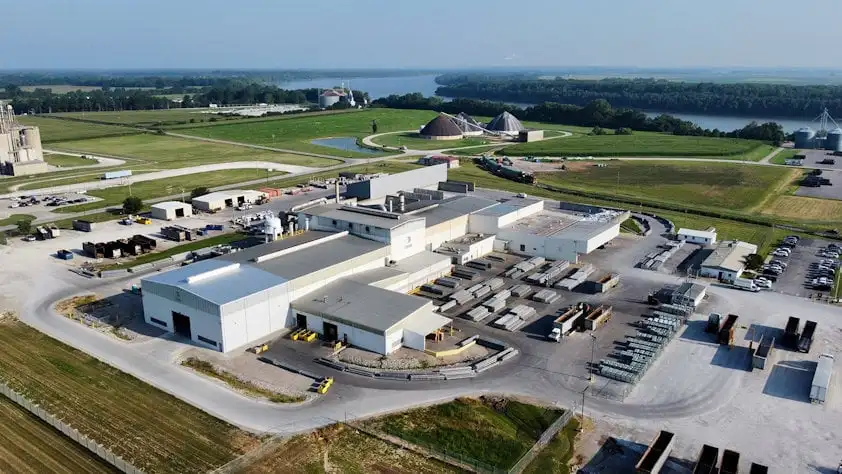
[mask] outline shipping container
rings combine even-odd
[[[102,179],[107,180],[133,176],[131,170],[120,170],[118,171],[112,171],[104,173]]]
[[[800,319],[795,317],[790,316],[788,320],[783,338],[783,344],[787,347],[793,349],[797,349],[797,346],[799,338],[799,333]]]
[[[668,458],[674,443],[674,434],[666,431],[661,431],[649,446],[635,467],[637,473],[642,474],[654,474],[659,473]]]
[[[810,393],[810,399],[812,403],[822,404],[826,401],[828,394],[827,394],[832,376],[834,357],[829,354],[823,354],[819,356],[816,371],[812,381]]]
[[[737,474],[739,469],[739,463],[740,453],[726,449],[724,449],[722,457],[722,461],[720,465],[720,474]]]
[[[817,323],[813,321],[806,321],[803,331],[799,339],[797,348],[799,352],[809,353],[812,344]]]
[[[718,343],[725,345],[729,345],[733,344],[735,328],[736,323],[738,316],[733,314],[729,314],[726,319],[719,332],[718,337]]]
[[[601,305],[587,314],[584,319],[584,326],[586,330],[594,331],[610,320],[612,313],[612,307]]]
[[[749,474],[768,474],[769,470],[768,466],[758,464],[753,462],[750,467],[750,469]]]
[[[720,330],[721,314],[717,313],[710,313],[708,318],[708,322],[706,326],[705,331],[707,333],[717,334]]]
[[[762,336],[759,345],[753,356],[752,367],[759,369],[765,369],[766,365],[772,354],[775,340],[774,337]]]
[[[719,455],[719,449],[715,447],[707,445],[703,445],[694,467],[693,474],[716,474]]]
[[[95,226],[93,222],[88,221],[79,219],[81,220],[72,220],[72,229],[85,232],[91,232]]]

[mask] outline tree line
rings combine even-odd
[[[842,85],[802,85],[743,83],[700,83],[680,82],[656,79],[614,79],[591,80],[567,79],[542,79],[519,76],[498,76],[475,74],[446,74],[435,78],[440,85],[435,94],[445,96],[529,103],[555,102],[578,105],[584,105],[598,99],[605,99],[616,106],[658,111],[739,116],[760,116],[806,118],[818,115],[826,106],[832,115],[842,116]]]
[[[20,86],[12,84],[6,85],[0,99],[8,100],[17,113],[43,113],[97,111],[145,110],[174,108],[207,107],[211,104],[226,105],[279,104],[300,104],[317,103],[320,89],[286,90],[273,85],[248,81],[225,79],[212,85],[199,88],[190,88],[196,92],[184,94],[177,102],[165,96],[180,95],[181,91],[177,88],[157,89],[114,88],[106,87],[97,90],[54,93],[48,88],[38,88],[31,92],[22,90]],[[353,91],[355,99],[359,103],[369,99],[368,93],[361,91]],[[344,103],[335,108],[348,107]]]
[[[500,102],[464,98],[445,101],[438,97],[425,97],[419,93],[402,95],[392,95],[374,101],[373,106],[403,109],[420,109],[431,110],[453,114],[464,112],[470,115],[491,116],[507,111],[522,120],[619,130],[621,134],[628,134],[628,130],[660,132],[678,135],[741,138],[766,141],[775,144],[781,143],[786,138],[781,125],[771,122],[760,124],[753,122],[740,129],[729,131],[704,129],[693,123],[667,114],[663,114],[650,118],[641,111],[625,108],[615,108],[607,101],[603,99],[591,101],[583,106],[550,102],[524,108]]]

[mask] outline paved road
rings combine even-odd
[[[46,154],[80,157],[84,156],[89,159],[95,160],[99,163],[91,165],[60,167],[53,167],[57,170],[63,171],[80,169],[81,170],[102,167],[118,166],[123,164],[127,161],[120,159],[107,157],[97,156],[87,153],[79,153],[45,149],[42,151]],[[9,188],[13,190],[17,187],[13,186]]]

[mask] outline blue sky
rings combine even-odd
[[[705,0],[352,0],[30,0],[4,2],[1,37],[6,45],[0,57],[0,69],[21,68],[449,68],[489,66],[625,66],[652,67],[730,66],[763,67],[838,67],[842,62],[839,27],[842,22],[842,0]]]

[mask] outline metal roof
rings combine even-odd
[[[612,227],[619,226],[620,223],[616,221],[579,221],[555,233],[552,237],[562,237],[566,239],[581,241],[587,241],[611,229]]]
[[[220,306],[249,296],[255,293],[284,284],[288,280],[250,265],[232,265],[232,262],[217,258],[198,262],[167,272],[155,274],[142,280],[164,285],[176,287]]]
[[[678,294],[695,300],[697,298],[705,293],[707,289],[706,286],[700,284],[694,283],[685,282],[680,285],[674,290],[674,294]]]
[[[815,373],[813,378],[812,385],[822,387],[826,389],[829,388],[830,381],[833,369],[834,359],[832,355],[826,354],[821,354],[818,359],[818,362]]]
[[[757,252],[757,246],[749,243],[738,241],[723,241],[718,246],[702,263],[702,267],[707,267],[720,268],[731,271],[738,272],[744,269],[744,260],[747,255]]]
[[[189,204],[176,201],[168,201],[164,202],[154,203],[150,208],[157,209],[170,210],[174,210],[186,208],[191,208],[193,207]]]
[[[389,283],[395,280],[406,277],[406,272],[390,267],[381,267],[352,275],[347,277],[347,278],[364,284],[382,287],[382,283]]]
[[[334,204],[309,209],[302,211],[304,214],[315,215],[326,218],[344,221],[386,229],[394,229],[408,222],[416,221],[422,219],[420,217],[399,215],[395,218],[380,216],[363,211],[359,212],[338,207]]]
[[[272,252],[299,245],[306,242],[284,246],[284,241],[291,240],[295,238],[254,247],[240,252],[224,255],[217,258],[232,262],[247,263],[260,269],[288,280],[292,280],[354,259],[375,252],[382,251],[387,248],[388,244],[364,239],[353,235],[345,235],[338,238],[294,251],[276,258],[272,258],[258,263],[252,260],[256,257],[268,254]],[[336,235],[330,233],[318,232],[323,235]],[[310,231],[300,235],[306,236],[314,231]],[[279,244],[279,248],[272,245]]]
[[[226,190],[222,191],[218,191],[194,198],[193,201],[208,202],[236,198],[240,196],[249,196],[255,198],[266,194],[261,192],[252,190]]]
[[[711,239],[715,239],[717,235],[715,231],[704,231],[692,229],[682,228],[678,231],[677,235],[682,236],[680,235],[685,235],[694,237]]]
[[[426,227],[430,227],[464,216],[471,214],[496,205],[496,201],[470,196],[457,196],[440,201],[434,201],[430,207],[415,211],[407,215],[426,218]]]
[[[420,297],[393,292],[346,278],[341,278],[291,303],[294,309],[322,317],[326,319],[373,332],[383,334],[414,313],[428,306],[432,314],[432,301]]]

